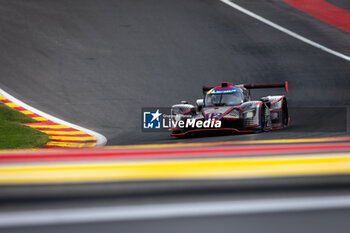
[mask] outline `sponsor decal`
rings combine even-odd
[[[227,89],[213,89],[209,92],[213,94],[216,93],[231,93],[238,92],[238,89],[234,88],[231,88]]]
[[[213,113],[209,113],[205,114],[207,120],[208,119],[220,119],[221,118],[223,114],[222,113],[218,113],[212,112]]]

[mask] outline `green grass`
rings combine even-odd
[[[42,146],[46,144],[49,140],[48,135],[37,130],[27,126],[21,125],[21,123],[28,123],[37,122],[37,121],[20,112],[8,107],[4,104],[0,102],[0,149],[15,149],[34,148]]]

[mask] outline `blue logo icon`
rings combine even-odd
[[[160,129],[161,127],[161,117],[162,113],[159,112],[159,110],[158,108],[156,112],[143,112],[143,128],[146,129]]]

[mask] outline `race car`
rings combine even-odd
[[[203,86],[203,92],[204,98],[197,100],[195,105],[189,104],[185,101],[181,101],[181,104],[176,104],[171,107],[171,114],[173,123],[170,129],[172,136],[182,137],[192,135],[199,132],[215,131],[250,132],[261,132],[285,128],[290,125],[290,118],[288,112],[287,100],[285,95],[271,96],[267,96],[263,97],[259,100],[251,100],[250,90],[261,88],[285,88],[285,91],[288,92],[288,82],[277,84],[241,84],[237,85],[227,82],[222,82],[220,86],[216,87]]]

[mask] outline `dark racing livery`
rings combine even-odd
[[[280,129],[289,126],[290,120],[288,113],[288,107],[285,95],[271,96],[267,96],[263,97],[259,100],[251,100],[250,89],[265,88],[279,88],[284,87],[288,93],[288,82],[277,84],[245,84],[233,85],[232,83],[224,82],[218,87],[209,87],[203,86],[203,90],[204,98],[196,100],[196,106],[189,104],[185,101],[172,106],[171,111],[173,117],[173,121],[177,122],[183,118],[190,122],[189,127],[179,127],[175,124],[170,130],[173,136],[187,136],[198,132],[209,131],[223,131],[246,132],[259,132]],[[199,124],[194,124],[194,122],[201,121],[210,121],[221,121],[220,127],[198,127]]]

